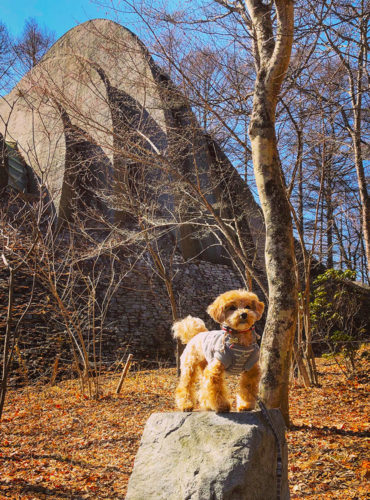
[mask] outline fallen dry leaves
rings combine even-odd
[[[370,493],[369,481],[370,477],[369,448],[369,386],[365,384],[368,379],[368,363],[363,363],[360,375],[357,379],[349,381],[344,378],[333,361],[321,359],[318,362],[322,387],[310,389],[299,387],[293,387],[291,393],[291,412],[293,425],[287,436],[289,448],[289,463],[291,494],[291,499],[360,499],[369,498]]]
[[[175,371],[171,368],[132,373],[127,379],[120,395],[113,394],[119,376],[106,376],[103,381],[105,395],[96,401],[78,395],[78,386],[75,381],[65,382],[51,388],[33,387],[9,392],[1,427],[0,460],[0,498],[25,499],[123,499],[145,422],[152,412],[174,411],[173,394],[176,383]],[[346,382],[332,362],[320,359],[318,363],[323,387],[310,389],[293,386],[291,393],[291,412],[293,427],[288,433],[290,486],[292,499],[365,499],[370,492],[368,482],[370,477],[366,443],[368,410],[364,380]]]

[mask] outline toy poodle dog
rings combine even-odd
[[[261,318],[265,307],[255,294],[245,290],[233,290],[222,294],[208,307],[207,311],[213,320],[220,324],[222,329],[215,331],[208,331],[204,323],[201,319],[189,316],[173,325],[173,335],[187,345],[181,357],[181,375],[179,384],[176,390],[176,404],[181,411],[192,411],[196,404],[196,381],[200,377],[200,388],[198,396],[201,409],[219,412],[230,412],[230,407],[225,380],[225,373],[240,374],[239,384],[236,403],[238,411],[252,410],[255,406],[260,378],[258,337],[254,330],[254,323]]]

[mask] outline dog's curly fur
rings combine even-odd
[[[225,379],[225,368],[221,361],[216,359],[208,363],[203,352],[201,337],[197,334],[208,331],[204,323],[201,319],[189,316],[184,319],[175,323],[173,327],[173,335],[187,345],[181,357],[181,376],[179,384],[176,390],[176,404],[181,411],[192,411],[196,405],[196,382],[199,377],[201,381],[198,397],[201,408],[205,410],[212,410],[218,412],[230,412],[230,406]],[[253,334],[251,328],[255,322],[261,318],[264,310],[264,305],[255,294],[245,290],[231,290],[217,297],[207,310],[212,319],[218,323],[229,327],[236,331],[239,338],[239,343],[246,346],[250,345],[253,341]],[[241,372],[237,396],[237,411],[244,411],[254,409],[256,401],[260,376],[260,368],[258,362],[249,371]]]

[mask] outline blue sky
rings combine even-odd
[[[58,39],[61,36],[68,30],[80,23],[93,18],[101,18],[110,17],[106,9],[102,9],[88,0],[63,0],[59,1],[53,0],[1,0],[0,17],[0,21],[6,25],[11,35],[17,36],[21,34],[26,19],[32,17],[36,19],[39,25],[44,26],[55,32]]]

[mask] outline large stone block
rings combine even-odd
[[[277,445],[273,430],[260,411],[246,413],[217,414],[212,412],[178,413],[157,413],[152,415],[147,422],[128,487],[126,500],[277,500],[277,480],[276,476],[277,456]],[[282,447],[282,464],[281,499],[289,499],[289,492],[287,474],[287,452],[284,421],[279,410],[269,410],[270,415]]]

